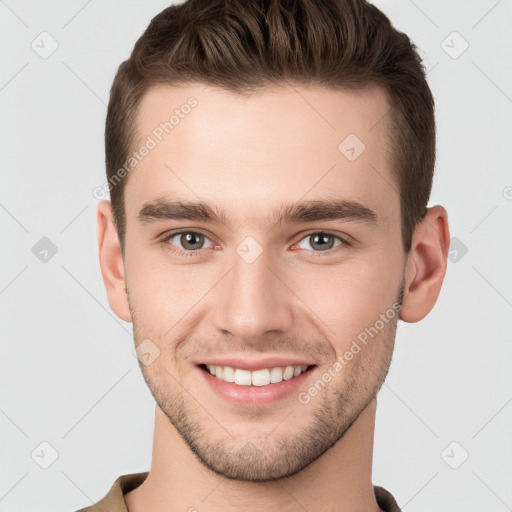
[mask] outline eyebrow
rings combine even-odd
[[[295,224],[331,220],[337,220],[377,223],[377,215],[368,207],[354,200],[340,199],[329,199],[325,200],[309,200],[296,203],[284,203],[278,208],[273,211],[269,221],[275,224]],[[215,224],[223,224],[231,228],[232,225],[225,211],[204,201],[193,202],[189,201],[175,201],[163,199],[157,199],[143,205],[137,217],[141,223],[149,223],[167,220],[179,220],[200,221]]]

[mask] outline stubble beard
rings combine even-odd
[[[331,381],[330,385],[316,395],[308,405],[302,405],[297,401],[290,416],[296,414],[303,417],[308,408],[313,411],[308,425],[298,432],[289,432],[286,438],[282,437],[283,429],[268,435],[264,433],[251,441],[230,436],[229,427],[222,418],[213,418],[205,413],[201,413],[196,397],[192,398],[182,386],[176,382],[166,370],[158,371],[160,379],[151,378],[147,369],[139,360],[139,367],[155,401],[180,436],[202,464],[218,475],[235,481],[258,482],[273,481],[291,476],[305,468],[325,453],[343,437],[379,391],[388,373],[393,353],[398,317],[398,313],[377,339],[368,342],[340,374],[337,389],[331,389],[336,383],[336,377]],[[130,301],[136,345],[145,338],[138,328],[134,304]],[[220,430],[223,439],[212,439],[210,429]],[[404,285],[402,281],[397,299],[398,304],[402,303]],[[165,382],[162,378],[167,372],[169,385],[161,386],[157,382]],[[371,346],[372,342],[385,345],[379,349]],[[216,413],[207,408],[211,416]],[[248,429],[252,436],[254,429]],[[218,424],[225,426],[224,431]]]

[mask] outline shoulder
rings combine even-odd
[[[383,512],[402,512],[396,501],[394,497],[389,491],[384,488],[380,486],[374,485],[374,491],[377,503]]]
[[[90,506],[78,510],[75,512],[128,512],[126,506],[124,499],[124,495],[142,484],[149,474],[148,472],[139,472],[141,473],[136,473],[121,475],[117,478],[105,496],[98,502]]]

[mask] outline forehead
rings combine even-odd
[[[388,216],[393,214],[399,203],[396,186],[388,165],[387,122],[389,107],[387,97],[382,89],[374,87],[353,91],[327,89],[319,86],[282,86],[263,89],[249,96],[194,83],[175,87],[159,85],[146,92],[139,105],[136,125],[137,135],[133,150],[139,154],[137,162],[130,174],[125,191],[126,215],[135,217],[138,211],[148,201],[163,197],[191,200],[203,199],[237,213],[237,218],[249,223],[265,216],[277,204],[305,199],[313,200],[327,196],[357,200]]]

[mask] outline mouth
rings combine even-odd
[[[312,370],[316,365],[310,364],[279,366],[251,370],[229,366],[210,364],[199,364],[199,368],[212,376],[217,380],[241,386],[262,387],[273,387],[285,381],[291,381]]]
[[[299,392],[299,388],[305,387],[316,378],[320,368],[310,358],[293,354],[269,355],[244,355],[238,354],[222,355],[218,355],[193,361],[199,380],[200,385],[204,387],[204,397],[210,400],[217,400],[234,405],[252,408],[274,403],[276,407],[293,400],[293,395]]]
[[[284,360],[280,358],[276,360],[268,359],[264,361],[250,361],[239,359],[209,361],[195,365],[201,381],[206,385],[205,398],[213,400],[219,398],[224,402],[241,407],[257,408],[261,406],[275,404],[276,406],[286,400],[293,400],[293,395],[299,392],[299,388],[309,386],[308,382],[315,379],[318,367],[314,364],[308,364],[304,361],[296,360]],[[213,393],[212,397],[208,393]]]

